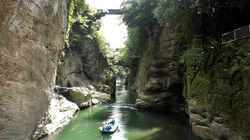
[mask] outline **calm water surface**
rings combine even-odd
[[[138,110],[134,107],[134,103],[136,98],[136,92],[127,91],[121,86],[117,88],[117,92],[116,94],[117,98],[116,102],[108,105],[102,105],[92,106],[87,109],[83,110],[79,112],[74,120],[60,132],[55,135],[47,137],[48,140],[199,140],[199,138],[193,134],[189,125],[187,118],[174,114],[159,113],[146,111]],[[110,118],[115,117],[120,127],[121,132],[116,132],[112,134],[101,134],[98,129],[101,125],[103,121],[110,119]]]

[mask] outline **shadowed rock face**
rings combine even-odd
[[[165,111],[167,110],[177,112],[185,112],[189,117],[192,128],[196,134],[204,139],[233,140],[242,140],[249,139],[249,118],[250,113],[249,104],[249,90],[250,84],[249,70],[242,70],[241,66],[249,67],[249,53],[244,54],[244,57],[237,54],[238,48],[229,47],[225,47],[216,61],[204,71],[200,71],[196,73],[194,68],[190,66],[186,67],[181,74],[181,67],[178,63],[179,56],[181,51],[181,43],[171,35],[174,28],[165,27],[162,32],[159,48],[156,52],[152,47],[154,44],[154,39],[150,38],[147,48],[144,53],[135,77],[135,82],[131,87],[137,90],[138,94],[138,97],[136,101],[136,107],[145,109]],[[249,50],[250,39],[248,38],[237,42],[243,50]],[[242,58],[243,61],[237,63],[237,72],[230,74],[232,64],[236,58]],[[230,59],[226,58],[225,55],[229,55]]]
[[[153,36],[150,39],[148,43],[148,49],[144,53],[143,57],[140,62],[139,68],[137,74],[135,84],[133,85],[138,91],[138,97],[136,101],[136,106],[139,108],[159,110],[163,111],[184,112],[185,106],[185,102],[182,93],[183,84],[182,83],[181,76],[179,73],[180,68],[178,64],[179,48],[177,39],[171,36],[172,28],[167,26],[163,31],[160,40],[160,45],[158,46],[158,50],[155,50],[155,40]]]
[[[65,58],[63,59],[64,63],[65,64],[58,69],[57,80],[57,84],[64,87],[80,87],[89,88],[89,86],[94,86],[97,91],[108,94],[112,98],[116,97],[115,96],[115,81],[116,81],[114,72],[109,65],[107,61],[104,57],[100,51],[98,45],[92,40],[84,37],[83,41],[84,43],[77,47],[73,46],[67,50],[66,51]]]
[[[67,24],[67,18],[68,0],[1,0],[0,3],[0,79],[0,139],[30,139],[40,121],[47,111],[49,103],[49,96],[50,92],[53,88],[55,77],[56,65],[58,53],[62,48],[64,41],[64,33],[66,32]]]
[[[79,107],[74,103],[69,101],[63,96],[56,93],[52,93],[52,96],[49,109],[49,118],[48,116],[49,123],[45,124],[47,126],[43,126],[44,131],[36,133],[35,134],[33,137],[37,134],[38,134],[38,136],[50,134],[52,134],[56,132],[65,126],[73,119],[75,114],[79,109]],[[39,126],[41,126],[40,124]]]
[[[106,102],[110,102],[111,98],[111,94],[110,96],[109,94],[96,91],[96,89],[91,85],[87,85],[86,87],[82,86],[83,87],[69,87],[71,88],[56,86],[55,91],[61,95],[62,95],[68,99],[68,100],[73,102],[77,104],[79,108],[85,108],[90,106],[94,104],[104,103]]]
[[[238,71],[233,74],[230,74],[230,63],[234,62],[235,56],[240,57],[239,55],[235,55],[236,50],[229,47],[225,47],[219,57],[223,57],[224,59],[225,54],[230,54],[232,59],[229,63],[226,57],[223,61],[218,61],[213,65],[208,68],[205,72],[199,72],[194,75],[192,67],[187,67],[186,77],[187,81],[186,86],[184,93],[186,97],[186,101],[188,106],[188,112],[190,119],[190,123],[194,132],[203,138],[206,139],[246,140],[249,139],[250,121],[250,101],[249,103],[250,95],[249,93],[250,89],[250,78],[249,71]],[[250,37],[242,40],[237,42],[237,43],[241,44],[240,48],[245,48],[246,50],[250,50]],[[250,59],[249,55],[244,58],[244,62],[239,63],[239,65],[243,65],[249,67],[250,63]]]

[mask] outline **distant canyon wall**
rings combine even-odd
[[[163,30],[159,38],[159,43],[157,47],[157,30],[153,31],[154,35],[150,36],[145,48],[147,48],[144,52],[137,70],[132,71],[131,75],[136,75],[134,76],[128,76],[128,84],[133,89],[137,90],[138,96],[135,106],[143,109],[175,112],[187,114],[190,118],[190,123],[194,132],[198,135],[205,139],[215,139],[242,140],[247,139],[249,129],[249,102],[250,80],[248,68],[249,68],[249,52],[241,50],[249,50],[249,38],[243,40],[238,42],[239,46],[238,47],[228,46],[224,46],[221,53],[213,60],[213,64],[204,71],[200,71],[198,72],[190,66],[185,67],[179,63],[180,56],[184,50],[179,38],[171,35],[174,33],[174,27],[166,25]],[[235,65],[236,69],[231,69],[233,65]]]

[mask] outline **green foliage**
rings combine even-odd
[[[82,17],[81,16],[81,11],[86,11],[84,10],[89,9],[88,5],[85,4],[85,0],[72,0],[70,5],[69,14],[68,29],[66,37],[66,45],[69,45],[69,31],[71,28],[72,24],[78,21],[78,22],[81,21]]]
[[[222,46],[222,45],[206,52],[205,60],[202,64],[202,68],[198,72],[194,70],[193,66],[187,68],[186,72],[188,85],[188,92],[189,96],[195,96],[198,100],[201,105],[207,104],[211,104],[212,108],[209,112],[217,114],[219,112],[224,114],[225,118],[223,118],[230,128],[238,133],[243,136],[249,136],[248,132],[250,128],[249,125],[249,103],[248,99],[250,98],[249,94],[250,70],[250,55],[248,54],[249,46],[244,47],[239,43],[231,43],[228,45]],[[193,49],[192,48],[185,52],[187,52]]]
[[[126,47],[121,50],[121,55],[119,59],[122,61],[123,65],[128,67],[130,68],[134,67],[137,62],[138,64],[138,60],[141,58],[146,41],[145,32],[143,32],[141,28],[137,28],[133,27],[135,28],[128,28],[128,38],[126,42],[125,43]]]
[[[153,18],[153,11],[154,9],[157,5],[158,0],[128,0],[124,2],[123,2],[122,6],[123,20],[128,26],[129,27],[144,27],[142,26],[152,27],[156,22],[157,21]]]
[[[242,48],[238,48],[240,49],[236,49],[235,52],[234,57],[231,58],[231,63],[229,64],[230,70],[230,74],[232,75],[237,72],[242,71],[242,72],[246,72],[248,71],[249,73],[250,68],[249,70],[249,66],[245,65],[248,63],[249,59],[249,58],[247,59],[248,54],[246,49]]]
[[[226,121],[232,125],[231,128],[235,127],[240,134],[245,135],[249,132],[249,122],[245,121],[249,115],[249,101],[244,98],[249,98],[249,77],[250,73],[249,69],[249,48],[245,48],[240,44],[235,44],[221,45],[221,34],[228,32],[236,28],[250,24],[249,12],[250,14],[250,0],[127,0],[123,5],[123,19],[128,26],[128,31],[129,35],[126,44],[126,48],[123,50],[122,59],[132,70],[135,62],[136,64],[143,54],[148,39],[155,36],[149,33],[153,31],[154,26],[167,26],[175,28],[175,31],[172,35],[179,38],[182,46],[182,54],[179,59],[181,64],[185,67],[187,79],[189,84],[189,93],[196,93],[198,99],[208,102],[211,96],[211,103],[219,103],[213,106],[219,107],[217,112],[222,112],[229,116]],[[221,86],[225,86],[223,89],[217,89]]]
[[[182,1],[172,0],[159,0],[158,6],[155,8],[154,12],[154,16],[158,21],[160,24],[164,26],[167,23],[175,23],[176,25],[176,22],[181,20],[182,18],[187,16],[190,7],[186,5],[190,5],[187,0]]]
[[[173,35],[181,38],[183,43],[187,46],[192,46],[193,41],[195,36],[199,36],[204,47],[208,46],[213,46],[211,40],[220,41],[221,34],[229,31],[240,26],[247,25],[250,21],[247,17],[250,12],[249,6],[250,2],[249,0],[219,0],[221,1],[215,0],[127,0],[122,4],[123,19],[129,28],[141,28],[140,31],[147,30],[148,33],[153,30],[153,26],[158,25],[164,26],[168,24],[174,25],[175,29],[175,33]],[[206,48],[202,48],[205,54],[207,52]],[[129,36],[127,40],[131,40]],[[146,39],[149,37],[145,35]],[[142,40],[146,40],[143,37]]]
[[[66,46],[65,50],[76,49],[80,49],[82,45],[84,45],[85,38],[86,39],[94,40],[92,41],[98,46],[104,57],[108,57],[112,54],[112,50],[109,49],[109,45],[105,40],[105,39],[99,30],[101,25],[99,18],[100,13],[95,10],[92,10],[85,2],[85,0],[72,0],[71,3],[71,7],[69,11],[69,21],[68,32],[66,38]]]
[[[122,50],[120,60],[123,64],[124,65],[130,68],[134,68],[138,66],[138,63],[143,53],[143,50],[145,50],[146,44],[150,34],[152,33],[153,28],[157,23],[156,19],[154,18],[153,17],[153,12],[156,6],[158,1],[156,0],[128,0],[123,2],[122,6],[123,20],[128,27],[128,38],[125,44],[126,47]]]
[[[201,67],[204,63],[206,58],[205,56],[205,52],[204,52],[202,43],[200,39],[196,38],[194,38],[192,43],[189,48],[189,44],[186,51],[185,50],[182,56],[180,56],[180,63],[183,64],[188,65],[186,66]]]
[[[200,48],[193,48],[191,49],[190,49],[184,52],[184,53],[180,58],[180,63],[188,65],[195,66],[203,64],[204,60],[204,53],[202,49]]]
[[[190,38],[189,41],[192,41],[191,37],[195,35],[202,35],[205,42],[207,36],[213,37],[219,39],[221,34],[229,31],[235,28],[249,24],[250,20],[248,17],[250,1],[248,0],[215,0],[159,0],[158,6],[154,9],[154,16],[160,24],[160,25],[165,26],[167,22],[167,24],[172,24],[176,25],[176,27],[185,29],[177,31],[177,33],[181,33],[185,35]]]
[[[93,34],[94,38],[93,38],[95,42],[96,42],[99,48],[103,55],[106,59],[109,58],[113,57],[114,53],[114,49],[110,47],[110,44],[106,42],[106,41],[103,35],[100,31],[95,31]],[[109,64],[111,64],[110,61]]]

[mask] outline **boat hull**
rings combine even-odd
[[[114,125],[110,127],[112,128],[108,130],[106,129],[101,128],[100,131],[102,133],[113,133],[118,129],[118,125]]]

